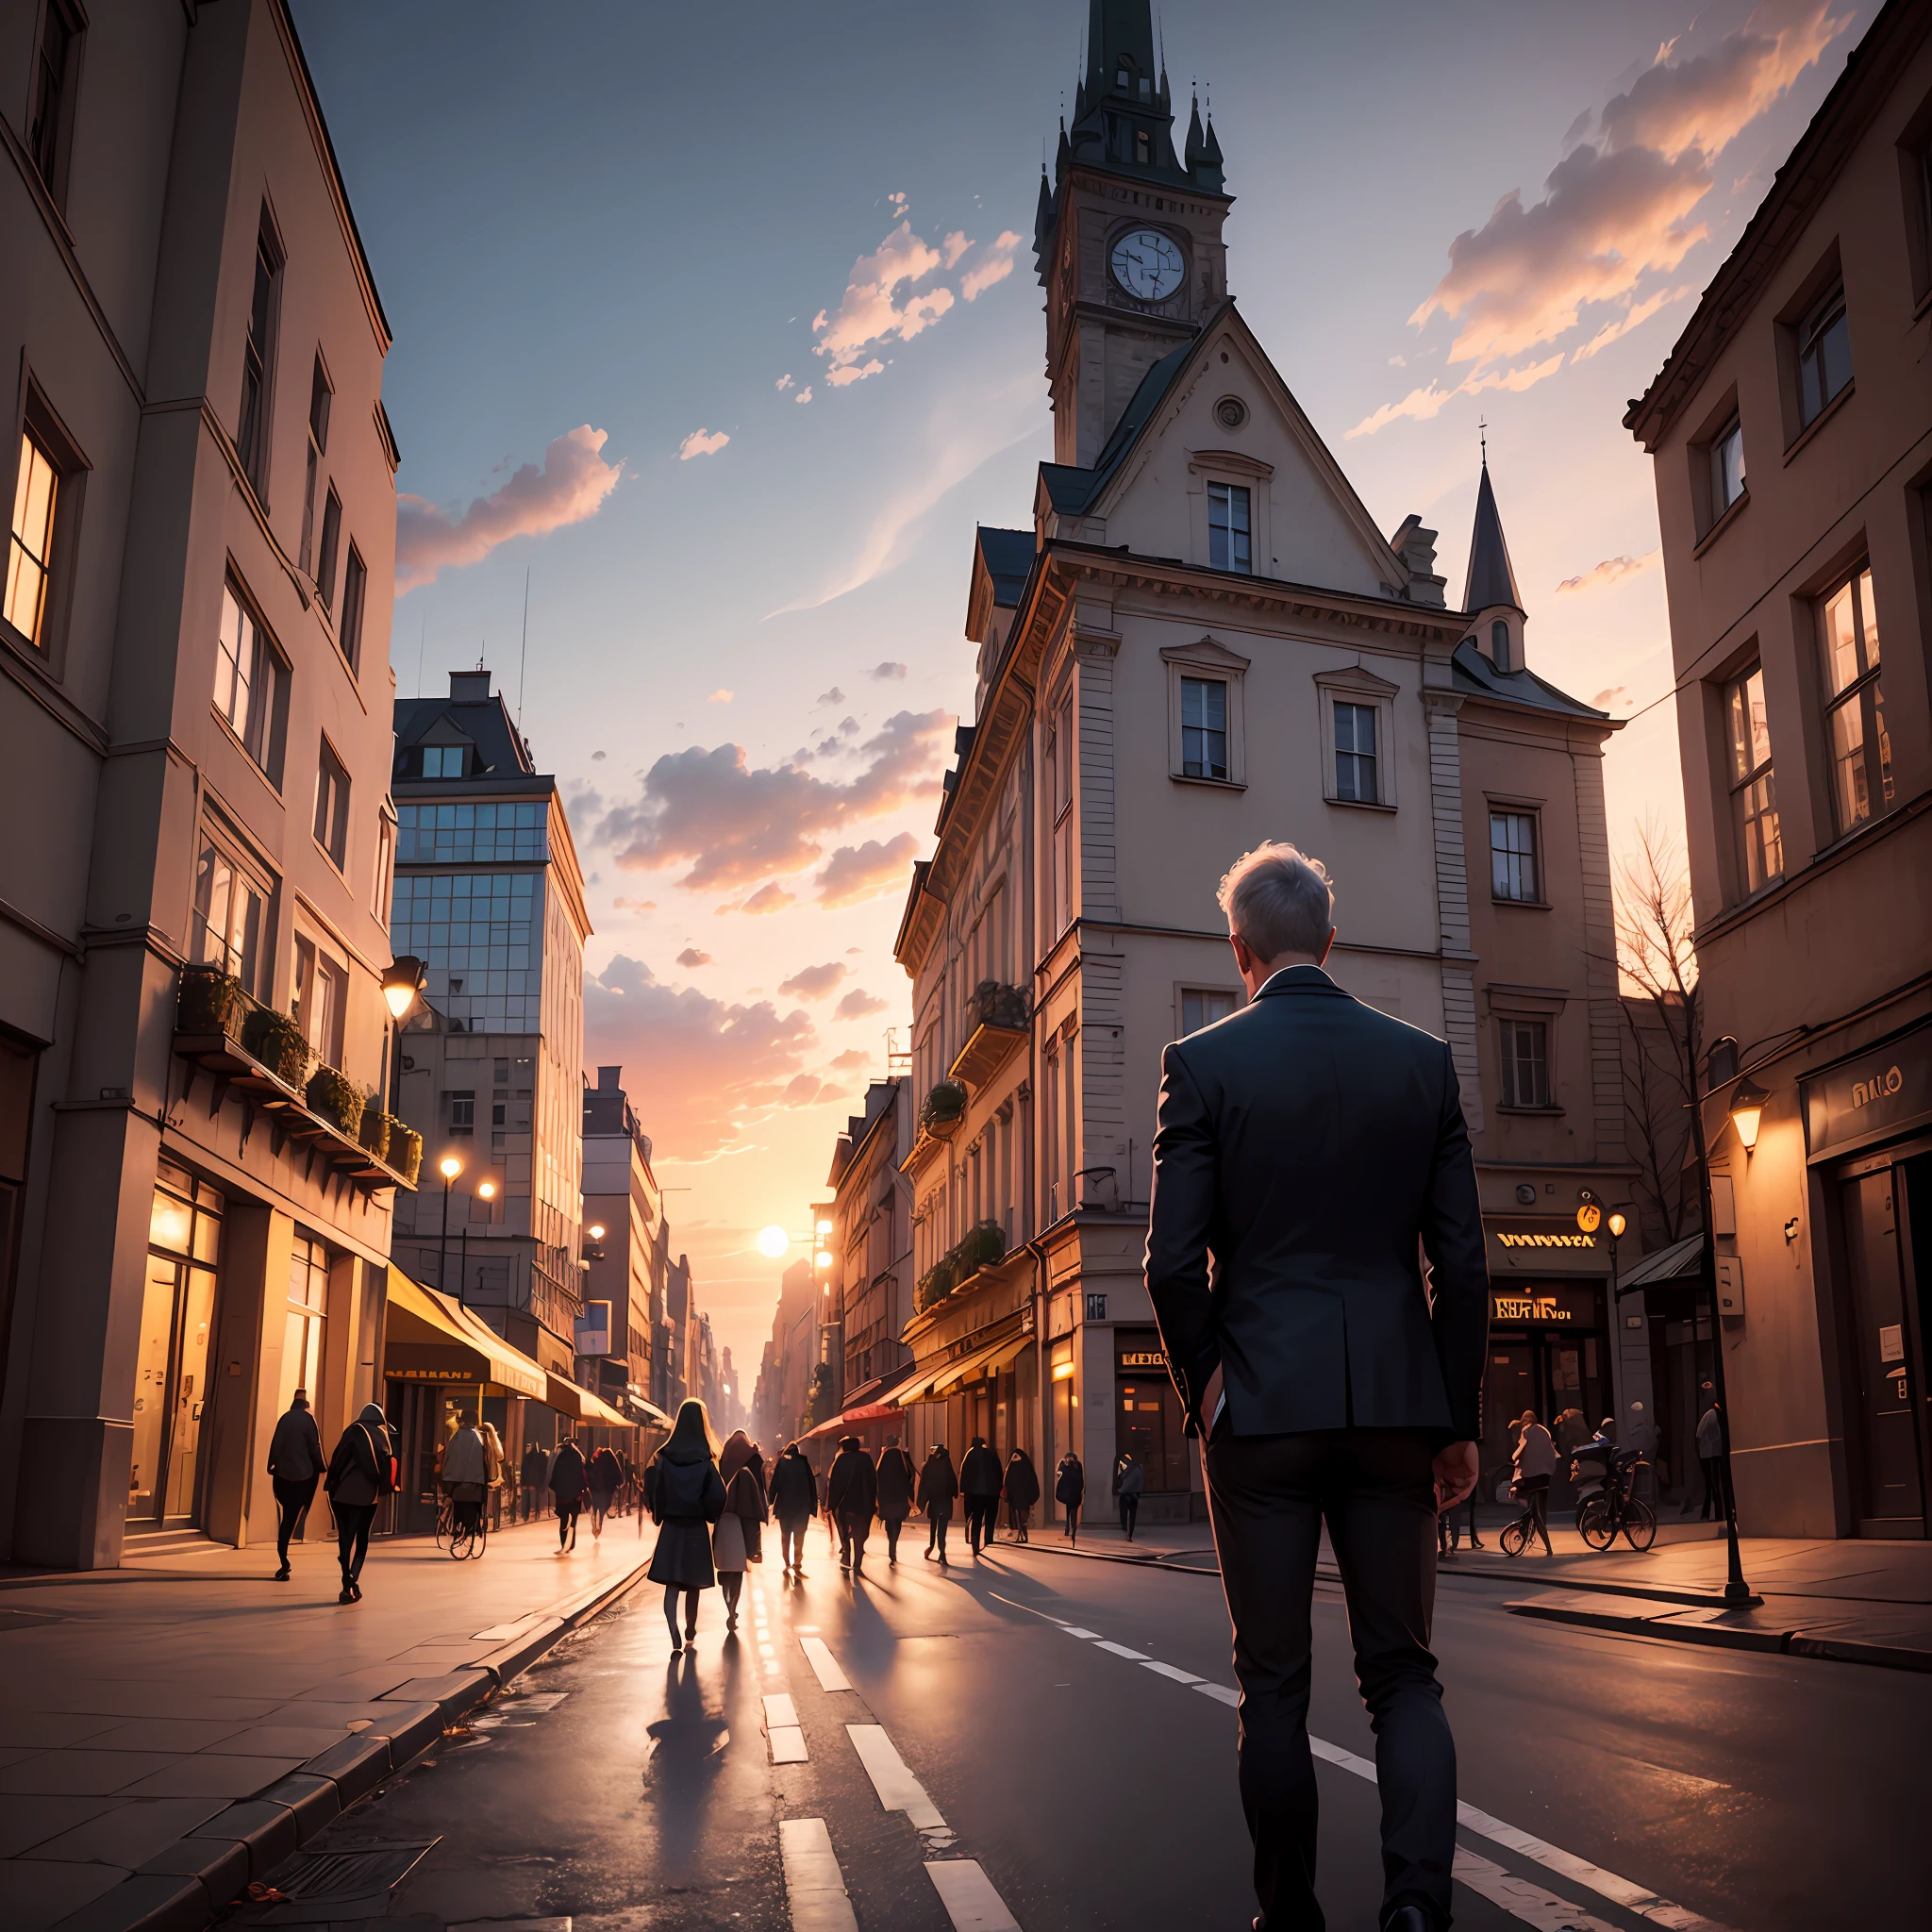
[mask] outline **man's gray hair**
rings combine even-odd
[[[1272,960],[1292,953],[1320,958],[1332,930],[1333,889],[1324,867],[1289,843],[1270,841],[1241,856],[1223,877],[1217,897],[1233,933],[1238,934],[1259,959]]]

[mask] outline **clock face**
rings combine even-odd
[[[1166,299],[1179,288],[1185,274],[1185,264],[1180,250],[1169,237],[1150,228],[1128,231],[1116,242],[1110,254],[1110,268],[1121,288],[1139,300],[1154,302]]]

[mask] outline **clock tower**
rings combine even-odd
[[[1183,155],[1176,157],[1169,80],[1157,54],[1149,0],[1090,0],[1087,62],[1077,89],[1072,126],[1062,125],[1053,182],[1042,174],[1034,241],[1039,278],[1047,294],[1047,368],[1055,424],[1055,460],[1074,467],[1091,468],[1142,378],[1155,362],[1190,341],[1227,295],[1223,225],[1233,199],[1224,192],[1222,153],[1210,120],[1204,125],[1197,101],[1192,107]]]

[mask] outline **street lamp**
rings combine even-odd
[[[444,1191],[442,1203],[441,1231],[439,1255],[439,1291],[446,1291],[446,1257],[447,1228],[451,1185],[463,1170],[463,1164],[460,1158],[453,1153],[448,1153],[439,1161],[439,1170],[444,1179]]]
[[[1760,1126],[1762,1111],[1770,1094],[1747,1077],[1739,1082],[1731,1096],[1728,1111],[1739,1139],[1748,1157],[1754,1152]]]
[[[424,963],[416,955],[396,956],[382,975],[382,993],[392,1018],[391,1051],[390,1112],[399,1118],[401,1060],[400,1039],[401,1024],[417,1001],[427,977]]]

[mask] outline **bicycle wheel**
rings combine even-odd
[[[1627,1505],[1623,1528],[1626,1541],[1633,1550],[1647,1551],[1653,1544],[1657,1529],[1656,1514],[1651,1505],[1644,1500],[1633,1498]]]
[[[434,1534],[437,1547],[441,1550],[449,1547],[453,1530],[453,1519],[446,1502],[439,1510]]]
[[[1599,1493],[1586,1499],[1577,1511],[1577,1528],[1585,1543],[1593,1550],[1607,1550],[1613,1541],[1617,1533],[1617,1522],[1605,1498]]]
[[[1500,1534],[1499,1542],[1505,1555],[1512,1557],[1522,1554],[1527,1543],[1529,1529],[1527,1519],[1517,1519],[1507,1524]]]
[[[448,1550],[454,1559],[465,1560],[472,1555],[475,1540],[475,1530],[465,1523],[455,1523],[452,1526]]]

